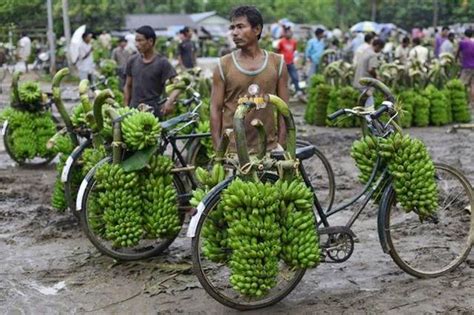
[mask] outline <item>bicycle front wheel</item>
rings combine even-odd
[[[245,296],[233,289],[230,280],[231,270],[225,258],[220,258],[217,256],[223,256],[230,255],[230,249],[222,247],[211,255],[206,250],[206,242],[215,242],[217,238],[222,237],[221,233],[214,234],[209,232],[211,226],[218,224],[217,219],[219,216],[218,203],[219,205],[222,190],[213,193],[197,224],[195,235],[192,240],[192,255],[194,272],[205,290],[209,294],[220,303],[229,307],[240,310],[251,310],[266,307],[276,303],[285,297],[295,288],[302,278],[306,269],[298,269],[290,267],[281,260],[278,265],[278,273],[275,286],[264,296],[256,297],[251,297]]]
[[[87,237],[100,252],[115,259],[123,261],[133,261],[157,256],[170,246],[179,233],[168,237],[144,237],[136,244],[132,246],[122,247],[116,247],[112,241],[108,239],[101,230],[104,220],[105,213],[98,205],[98,199],[101,192],[94,177],[97,168],[93,168],[84,180],[78,194],[78,199],[81,204],[81,208],[79,212],[82,227]],[[173,176],[173,183],[179,198],[185,191],[177,175]],[[184,211],[180,211],[180,223],[182,227],[184,220]],[[98,165],[102,164],[104,160],[102,160]],[[108,158],[106,163],[111,161]]]
[[[396,194],[393,188],[389,187],[384,196],[381,207],[381,219],[379,226],[379,233],[382,233],[388,247],[389,253],[396,264],[403,270],[411,275],[421,278],[429,278],[442,275],[455,269],[465,260],[471,250],[472,244],[470,235],[474,234],[471,213],[474,203],[473,193],[469,182],[459,171],[447,165],[441,164],[435,164],[435,178],[438,190],[438,207],[436,212],[431,216],[421,221],[416,213],[412,212],[406,213],[397,202]]]

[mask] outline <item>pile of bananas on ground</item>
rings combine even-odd
[[[99,85],[98,87],[101,89],[108,89],[112,90],[115,99],[117,103],[122,104],[124,99],[124,94],[123,96],[122,90],[120,86],[120,80],[117,74],[117,70],[118,68],[117,64],[114,60],[110,59],[105,59],[100,62],[100,74],[106,78],[106,82]]]
[[[359,178],[363,184],[367,183],[371,174],[378,154],[383,158],[383,162],[387,164],[389,172],[393,178],[393,184],[397,195],[397,199],[407,212],[415,210],[421,219],[433,213],[437,207],[437,189],[434,176],[435,175],[433,162],[423,142],[417,139],[414,139],[407,135],[403,136],[399,133],[395,133],[386,138],[375,138],[368,136],[353,143],[351,155],[355,160],[358,167],[361,173]],[[380,199],[380,191],[375,193]]]
[[[224,217],[224,211],[222,203],[220,203],[217,208],[209,214],[211,219],[206,221],[203,228],[204,242],[203,250],[206,257],[212,261],[217,262],[225,262],[228,256],[221,249],[227,247],[227,224]],[[190,203],[193,207],[197,207],[204,197],[212,188],[225,179],[225,172],[224,167],[220,164],[215,164],[210,172],[200,167],[196,168],[196,177],[200,185],[193,193]]]
[[[253,182],[245,182],[236,178],[222,194],[221,199],[225,220],[228,226],[227,231],[228,235],[227,240],[228,248],[232,251],[228,263],[231,270],[230,282],[235,290],[244,295],[260,297],[264,295],[277,284],[277,278],[279,270],[279,257],[281,250],[281,238],[279,199],[279,193],[275,186],[269,183]]]
[[[126,173],[119,164],[105,164],[99,167],[96,173],[97,188],[94,197],[89,205],[89,224],[98,235],[113,242],[115,248],[136,246],[144,238],[172,237],[178,233],[181,227],[181,219],[178,212],[177,199],[177,193],[173,184],[173,178],[171,174],[172,162],[169,158],[162,156],[153,156],[147,167],[139,171]]]
[[[320,260],[321,252],[319,245],[319,238],[316,229],[315,217],[313,211],[313,193],[305,184],[301,179],[295,179],[290,182],[281,180],[276,183],[276,187],[279,192],[282,234],[281,238],[282,244],[282,250],[281,255],[283,259],[289,266],[301,268],[311,268],[317,266]]]
[[[147,112],[134,111],[129,115],[125,115],[121,124],[122,136],[128,150],[137,151],[156,144],[161,131],[161,127],[155,116],[151,113]]]
[[[397,195],[397,199],[405,210],[408,212],[415,210],[420,217],[422,219],[434,213],[438,206],[437,202],[438,198],[435,177],[435,170],[433,162],[425,146],[421,140],[412,138],[408,135],[403,136],[399,133],[395,133],[386,138],[379,139],[381,153],[382,151],[387,162],[389,171],[393,178],[393,184]]]

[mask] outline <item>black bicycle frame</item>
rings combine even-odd
[[[318,228],[321,224],[325,227],[329,227],[328,217],[329,217],[347,208],[362,199],[362,204],[358,210],[354,213],[345,226],[349,229],[354,223],[365,208],[369,201],[377,190],[385,187],[390,180],[390,176],[387,167],[383,166],[380,156],[376,161],[370,177],[363,189],[354,197],[345,203],[336,206],[335,208],[325,212],[322,207],[313,188],[314,203],[319,219],[317,223]],[[311,183],[305,172],[302,172],[303,178],[308,187],[312,187]],[[376,181],[377,173],[381,171],[381,174]]]

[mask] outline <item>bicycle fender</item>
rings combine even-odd
[[[388,254],[391,250],[387,242],[385,235],[385,228],[386,216],[388,215],[389,197],[393,193],[393,189],[391,185],[387,185],[382,196],[381,201],[379,207],[377,222],[379,241],[384,253]]]
[[[2,132],[2,136],[5,136],[8,125],[8,120],[5,120],[3,123]]]
[[[97,163],[86,175],[81,183],[80,188],[79,186],[78,194],[76,200],[76,211],[81,211],[82,209],[83,202],[85,202],[84,197],[85,191],[87,187],[90,180],[91,180],[95,173],[98,167],[112,160],[112,158],[110,157],[106,157]]]
[[[72,152],[68,157],[63,168],[61,175],[61,182],[65,183],[69,180],[70,176],[69,177],[73,163],[78,160],[82,154],[85,149],[91,144],[91,140],[89,139],[83,143],[75,148]]]
[[[217,185],[207,193],[203,199],[198,205],[196,209],[196,212],[191,218],[186,235],[186,236],[191,238],[195,237],[197,226],[204,211],[208,205],[211,199],[214,195],[219,193],[223,190],[228,187],[235,177],[233,176],[226,179]]]

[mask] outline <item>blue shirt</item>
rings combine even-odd
[[[313,38],[308,41],[305,52],[306,57],[310,59],[312,63],[317,64],[319,64],[322,55],[324,51],[324,43],[323,41],[316,38]]]

